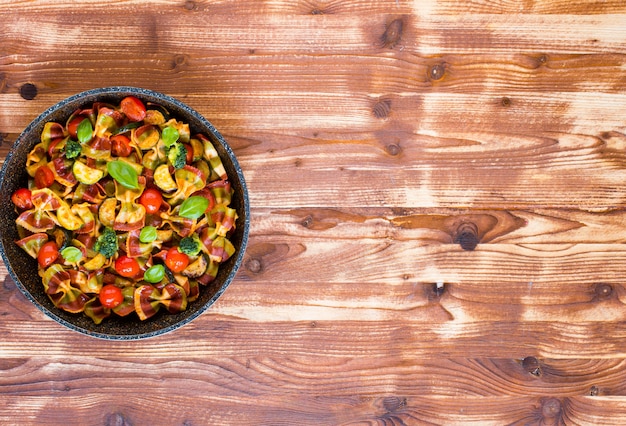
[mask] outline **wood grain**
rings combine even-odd
[[[209,311],[177,332],[139,342],[109,342],[69,332],[27,302],[0,263],[0,424],[133,425],[145,424],[218,425],[613,425],[626,423],[626,288],[624,284],[626,228],[626,127],[623,114],[626,103],[626,3],[616,0],[455,1],[451,0],[348,0],[92,1],[0,1],[0,164],[24,127],[47,107],[82,90],[111,85],[134,85],[164,92],[185,102],[209,119],[229,141],[241,164],[248,184],[252,211],[250,243],[237,278]],[[463,246],[461,235],[470,236],[476,247]],[[30,83],[30,97],[21,92]]]

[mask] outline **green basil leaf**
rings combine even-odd
[[[179,139],[179,132],[174,127],[168,126],[162,130],[162,132],[161,137],[163,141],[165,146],[169,148],[172,145]]]
[[[145,271],[143,279],[148,282],[153,284],[158,283],[164,278],[165,274],[165,269],[163,265],[158,264],[152,266]]]
[[[83,119],[77,128],[77,135],[79,142],[84,143],[88,142],[92,139],[93,128],[91,122],[88,118]]]
[[[66,261],[70,262],[75,263],[82,259],[83,255],[80,249],[77,248],[72,246],[68,246],[70,247],[67,247],[61,251],[61,255]]]
[[[124,186],[130,189],[139,189],[138,176],[136,170],[130,165],[123,161],[117,160],[115,161],[107,162],[107,170],[110,175],[119,183]]]
[[[147,226],[143,228],[142,229],[140,233],[139,238],[142,243],[149,243],[155,241],[157,238],[157,229],[153,226]]]
[[[184,201],[181,205],[179,212],[179,216],[190,219],[196,219],[203,215],[209,204],[209,201],[205,197],[199,196],[191,196]]]

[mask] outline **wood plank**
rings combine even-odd
[[[263,278],[280,282],[294,282],[303,277],[327,278],[332,282],[400,282],[407,276],[422,282],[457,282],[466,280],[501,285],[516,282],[570,283],[577,281],[600,282],[617,279],[622,275],[619,269],[624,267],[624,249],[622,244],[608,244],[550,245],[540,244],[514,245],[502,244],[484,245],[472,252],[463,251],[459,245],[428,245],[423,242],[381,241],[329,241],[325,239],[301,241],[277,237],[258,237],[251,241],[248,254],[261,262],[260,270]],[[299,270],[298,276],[294,276],[292,270]]]
[[[416,359],[471,358],[489,358],[496,354],[501,358],[521,359],[528,357],[559,359],[595,359],[626,358],[626,331],[621,322],[591,321],[572,323],[553,321],[544,322],[488,321],[470,323],[434,320],[430,322],[413,322],[410,317],[400,320],[356,321],[346,320],[339,323],[319,317],[312,321],[291,321],[259,322],[240,320],[211,311],[171,334],[145,340],[139,345],[135,342],[111,342],[80,335],[59,325],[28,305],[20,312],[21,318],[6,318],[0,325],[0,332],[4,336],[0,355],[4,358],[38,357],[43,353],[51,357],[91,356],[100,358],[103,353],[120,361],[147,357],[154,360],[177,359],[184,353],[184,358],[205,357],[213,359],[241,357],[246,358],[261,356],[281,357],[288,353],[290,358],[314,354],[326,358],[362,356],[368,354],[395,357],[409,356]]]
[[[167,85],[181,92],[200,88],[210,94],[228,91],[236,97],[238,92],[253,96],[257,93],[290,95],[290,87],[299,86],[304,90],[299,95],[344,93],[353,97],[357,93],[383,97],[390,93],[399,98],[410,93],[449,92],[501,95],[511,93],[544,92],[556,89],[560,92],[579,92],[583,91],[623,93],[624,76],[620,73],[626,66],[626,55],[614,53],[575,55],[530,53],[486,54],[451,54],[432,57],[405,52],[389,55],[383,51],[371,54],[359,52],[347,54],[267,54],[256,52],[238,56],[205,57],[199,52],[188,52],[183,55],[174,52],[147,56],[146,64],[138,71],[130,53],[101,52],[101,46],[85,46],[82,61],[70,52],[53,51],[30,57],[20,55],[3,67],[5,90],[15,93],[23,82],[29,81],[39,87],[38,94],[66,94],[76,90],[77,85],[82,84],[90,69],[99,69],[105,78],[125,80],[130,84],[145,82],[149,75],[153,84]],[[75,78],[53,84],[55,70],[62,66]],[[435,66],[443,67],[435,80],[431,74]],[[25,65],[36,58],[40,59],[25,72]],[[175,82],[172,77],[182,75],[186,78]],[[182,43],[177,49],[184,50],[186,46]],[[510,106],[514,106],[515,100],[510,98]],[[271,81],[266,78],[267,74],[273,75]],[[594,79],[589,81],[589,74],[594,74]]]
[[[172,393],[166,395],[143,389],[140,395],[126,391],[122,388],[114,394],[103,391],[90,395],[65,395],[60,392],[52,402],[37,396],[7,397],[5,406],[0,409],[0,420],[9,423],[16,418],[42,425],[54,424],[81,425],[97,422],[104,424],[157,424],[164,422],[169,424],[256,425],[262,424],[283,425],[339,425],[396,424],[498,425],[506,424],[517,425],[542,424],[548,425],[573,424],[615,425],[623,423],[626,418],[626,402],[624,398],[601,397],[575,397],[561,398],[528,396],[524,397],[509,397],[471,398],[418,396],[408,397],[394,395],[365,397],[359,396],[339,398],[328,395],[309,397],[284,396],[279,398],[264,398],[260,404],[258,397],[241,397],[236,399],[214,395],[200,394],[178,396]],[[190,399],[194,401],[194,407],[207,407],[206,409],[188,408]],[[154,406],[171,408],[166,410],[155,410]],[[75,407],[70,412],[67,407]]]
[[[206,46],[211,46],[210,52],[214,54],[240,54],[251,49],[261,52],[346,53],[388,50],[406,50],[424,55],[440,55],[460,52],[489,54],[519,52],[603,53],[608,51],[625,53],[624,41],[626,30],[622,24],[624,15],[616,14],[594,15],[524,15],[523,21],[516,14],[468,14],[440,15],[420,14],[417,3],[415,14],[398,16],[390,14],[304,15],[252,14],[243,19],[236,19],[236,15],[219,19],[210,19],[211,25],[205,25],[212,15],[208,10],[183,15],[188,26],[175,27],[169,26],[171,14],[150,12],[129,14],[123,7],[108,8],[106,12],[97,14],[74,8],[71,15],[60,13],[53,9],[31,14],[33,19],[15,19],[16,9],[7,10],[1,15],[7,44],[3,46],[7,54],[18,54],[26,50],[32,54],[62,47],[81,39],[81,46],[99,46],[102,40],[116,40],[115,50],[136,49],[147,44],[152,47],[143,54],[172,51],[173,46],[187,42],[185,52],[202,51],[207,52]],[[80,38],[76,22],[93,31],[89,38]],[[39,26],[40,32],[26,31],[34,20]],[[101,25],[106,19],[118,22],[118,26]],[[191,37],[187,28],[203,28]],[[393,21],[397,30],[385,33]],[[267,31],[268,27],[272,29],[270,37]]]
[[[305,207],[296,209],[255,207],[251,213],[252,233],[253,237],[273,235],[279,228],[281,234],[298,238],[303,241],[312,238],[328,236],[338,240],[354,240],[362,238],[370,240],[419,241],[435,245],[454,243],[460,226],[465,223],[475,224],[477,237],[480,244],[573,244],[588,243],[599,244],[622,243],[626,241],[626,212],[622,209],[594,212],[560,209],[506,210],[405,208],[369,207],[339,208]]]
[[[218,395],[222,397],[246,397],[281,398],[287,394],[298,395],[304,398],[319,395],[330,395],[341,397],[394,394],[406,397],[424,395],[463,398],[505,396],[568,397],[585,395],[623,397],[626,392],[624,381],[626,373],[625,360],[561,360],[528,358],[522,359],[416,359],[373,354],[344,358],[328,358],[311,355],[289,359],[257,357],[251,358],[201,358],[187,357],[177,360],[128,359],[123,361],[106,357],[48,357],[3,359],[0,396],[22,396],[45,395],[50,389],[60,393],[77,395],[99,394],[98,389],[108,389],[107,393],[115,392],[106,385],[115,382],[121,375],[125,377],[124,390],[141,394],[148,389],[158,388],[158,383],[165,380],[176,386],[178,395],[191,397],[198,394]]]

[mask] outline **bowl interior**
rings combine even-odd
[[[216,301],[233,279],[242,261],[248,238],[249,224],[248,196],[243,174],[231,148],[215,128],[201,115],[178,100],[150,90],[130,87],[111,87],[92,90],[75,95],[62,101],[44,112],[27,127],[18,138],[6,159],[0,175],[0,253],[12,277],[25,296],[47,315],[62,324],[74,330],[96,337],[108,339],[135,339],[155,336],[175,329],[191,321]],[[124,318],[112,316],[99,325],[94,324],[91,319],[82,314],[71,314],[56,308],[45,294],[41,280],[37,273],[37,262],[16,245],[15,241],[19,239],[15,223],[16,215],[10,197],[14,191],[26,185],[27,175],[24,167],[28,153],[38,143],[44,124],[50,120],[64,124],[73,111],[97,102],[117,104],[127,95],[135,95],[145,102],[154,102],[166,108],[172,116],[189,124],[191,133],[203,133],[209,137],[220,155],[234,191],[231,206],[239,212],[235,232],[230,238],[237,250],[236,254],[221,265],[216,279],[206,287],[202,286],[199,298],[188,306],[186,311],[173,315],[160,311],[155,317],[141,322],[134,314]]]

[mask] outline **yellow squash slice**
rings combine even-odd
[[[176,183],[171,175],[169,171],[169,166],[166,164],[161,164],[154,172],[154,181],[159,188],[166,192],[172,191],[178,188]]]
[[[72,170],[76,179],[80,182],[84,184],[91,185],[96,183],[104,176],[104,172],[101,170],[89,167],[84,163],[80,161],[75,161]]]

